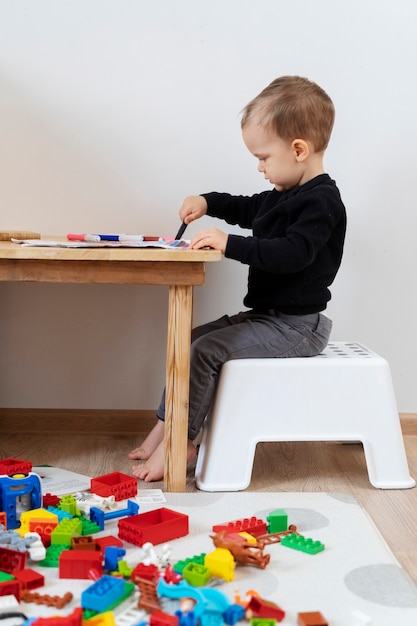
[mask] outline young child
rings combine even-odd
[[[211,403],[222,364],[231,359],[305,357],[317,355],[327,346],[332,324],[322,313],[331,297],[329,289],[341,263],[346,227],[346,213],[336,184],[324,170],[323,160],[334,123],[334,106],[330,98],[317,84],[299,76],[284,76],[275,80],[244,108],[241,123],[243,142],[258,161],[258,170],[274,188],[251,196],[235,196],[225,193],[212,193],[187,197],[180,208],[180,219],[188,224],[206,214],[253,231],[250,236],[226,233],[216,228],[201,229],[191,240],[191,248],[198,249],[207,246],[221,250],[225,257],[233,259],[249,266],[247,293],[243,301],[248,310],[199,326],[192,331],[187,461],[196,457],[195,440],[201,428]],[[147,482],[162,479],[164,467],[164,395],[157,412],[158,422],[142,444],[129,454],[130,459],[142,461],[132,467],[133,474]]]

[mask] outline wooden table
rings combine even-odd
[[[206,262],[221,261],[221,252],[216,250],[193,250],[138,248],[72,248],[26,247],[6,241],[0,241],[0,281],[27,281],[61,283],[84,283],[163,285],[169,286],[168,327],[166,369],[165,465],[164,479],[166,491],[185,491],[188,412],[190,341],[192,310],[193,286],[204,285]]]

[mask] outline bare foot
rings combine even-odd
[[[155,450],[151,456],[144,463],[132,466],[132,474],[145,482],[149,482],[161,480],[164,475],[164,442],[162,441]],[[191,461],[196,457],[197,452],[192,440],[187,440],[187,463]]]
[[[148,435],[144,441],[141,446],[131,451],[128,455],[129,458],[133,460],[148,460],[155,451],[164,438],[164,427],[165,425],[163,421],[158,419],[158,420],[154,427]]]

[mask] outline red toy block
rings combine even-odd
[[[227,534],[232,533],[246,532],[256,537],[267,533],[267,526],[265,521],[254,516],[253,516],[249,518],[244,518],[237,520],[214,525],[211,529],[217,533],[225,530]]]
[[[150,616],[149,621],[149,626],[178,626],[179,622],[178,616],[176,615],[169,614],[159,610],[153,612]]]
[[[7,516],[6,512],[0,512],[0,524],[4,526],[3,527],[6,531],[7,529]]]
[[[31,623],[32,626],[82,626],[83,622],[83,610],[80,606],[74,609],[73,613],[67,616],[38,617],[33,621]]]
[[[11,458],[0,460],[0,475],[4,475],[11,476],[15,474],[29,474],[32,470],[32,463],[27,461]]]
[[[44,586],[45,582],[45,579],[43,575],[32,569],[29,568],[14,572],[14,576],[16,580],[20,583],[22,589],[30,590]]]
[[[7,548],[0,547],[0,571],[14,574],[14,572],[20,570],[24,569],[26,563],[27,557],[27,553],[14,550]]]
[[[91,578],[92,573],[96,574],[100,577],[102,576],[104,571],[103,562],[103,556],[100,551],[67,550],[63,550],[60,555],[59,560],[59,578],[78,579],[87,579]]]
[[[104,553],[106,547],[123,547],[123,541],[117,537],[109,535],[108,536],[95,538],[95,541],[97,545],[99,550],[100,550]]]
[[[61,498],[59,496],[48,493],[43,496],[43,508],[47,509],[49,506],[56,507],[57,507],[60,502]]]
[[[188,528],[188,516],[171,510],[166,508],[162,508],[136,515],[119,520],[118,525],[119,531],[118,535],[121,539],[138,546],[142,546],[145,542],[150,542],[154,545],[187,535],[189,531]]]
[[[16,580],[10,580],[6,581],[0,582],[0,596],[9,595],[14,595],[19,603],[20,601],[20,594],[21,588],[20,583]]]
[[[114,472],[109,474],[97,477],[91,479],[91,492],[103,497],[114,496],[116,501],[118,501],[130,498],[137,494],[137,479],[131,476],[118,472]]]
[[[297,614],[297,626],[328,626],[328,621],[324,617],[321,612],[303,612]]]
[[[283,620],[285,616],[285,612],[276,604],[270,601],[268,601],[260,597],[252,595],[247,605],[246,610],[252,612],[256,616],[262,618],[269,618],[274,619],[279,622]]]
[[[141,579],[152,581],[159,581],[160,573],[158,567],[154,564],[138,563],[131,573],[130,579],[133,583],[137,584],[138,580]]]

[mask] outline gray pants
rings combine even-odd
[[[287,315],[272,311],[260,313],[253,311],[245,311],[232,316],[226,315],[215,321],[196,327],[192,332],[191,343],[189,407],[189,423],[188,436],[192,441],[196,438],[202,426],[215,393],[216,386],[221,367],[227,360],[249,358],[275,358],[308,357],[317,355],[325,348],[328,342],[332,326],[331,320],[319,313],[299,316]],[[164,420],[165,410],[165,391],[156,415],[159,419]]]

